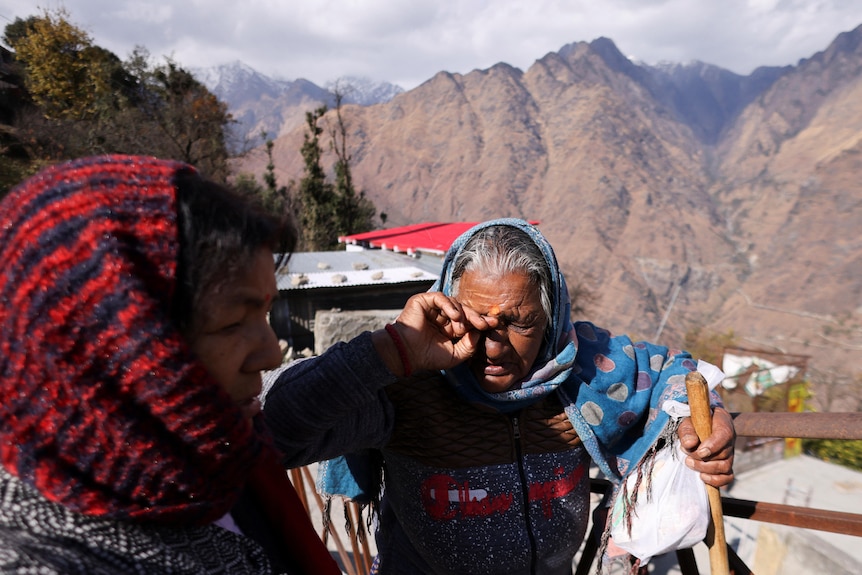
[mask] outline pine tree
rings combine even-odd
[[[280,217],[286,214],[291,214],[294,218],[296,215],[296,210],[292,204],[290,191],[288,186],[279,186],[275,172],[275,166],[273,156],[274,141],[268,137],[267,133],[263,131],[260,136],[265,142],[265,148],[267,156],[267,165],[263,176],[264,186],[261,190],[261,194],[264,207],[272,213]]]
[[[305,251],[323,251],[335,249],[338,244],[335,223],[335,195],[334,186],[326,180],[326,174],[321,163],[322,151],[320,144],[320,136],[324,131],[318,124],[327,110],[325,105],[305,114],[308,130],[304,136],[304,141],[301,151],[304,161],[304,176],[299,182],[296,201],[301,231],[300,244]]]
[[[364,232],[374,229],[373,219],[377,210],[362,190],[357,193],[350,168],[351,157],[348,151],[347,137],[348,131],[342,111],[343,94],[336,87],[335,96],[336,105],[334,125],[329,128],[330,150],[336,155],[333,166],[334,183],[328,182],[322,162],[323,151],[319,140],[325,129],[320,126],[327,112],[326,105],[306,114],[307,129],[301,151],[304,161],[304,175],[299,184],[293,203],[294,211],[301,226],[301,249],[319,251],[338,249],[338,236]]]
[[[350,168],[351,157],[347,150],[347,127],[342,112],[343,95],[337,87],[335,91],[336,111],[336,124],[330,131],[331,139],[331,146],[337,157],[334,165],[335,179],[335,207],[334,222],[336,230],[339,235],[346,235],[365,232],[373,229],[373,219],[377,210],[372,202],[365,196],[365,192],[361,191],[357,194],[354,185]]]

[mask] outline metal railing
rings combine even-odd
[[[862,413],[758,413],[733,413],[735,429],[738,437],[755,438],[788,438],[813,439],[862,440]],[[722,509],[725,517],[732,517],[799,528],[803,528],[862,537],[862,514],[858,514],[732,498],[722,496]],[[575,571],[576,575],[587,575],[594,571],[600,526],[593,526],[593,532],[588,537]],[[699,571],[692,549],[683,549],[676,552],[682,575],[698,575]],[[752,571],[728,545],[728,560],[732,575],[753,575]],[[591,488],[594,493],[606,494],[612,486],[605,479],[593,479]]]

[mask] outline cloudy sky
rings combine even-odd
[[[125,59],[136,45],[145,46],[154,57],[170,56],[186,68],[205,67],[239,60],[268,75],[289,80],[304,78],[321,85],[344,76],[364,76],[377,81],[390,81],[410,90],[440,71],[466,73],[504,62],[526,70],[534,61],[572,42],[608,37],[631,59],[649,63],[703,61],[746,75],[758,66],[793,64],[826,48],[836,35],[862,25],[862,2],[856,0],[235,0],[1,0],[0,23],[4,26],[16,18],[40,13],[40,9],[65,8],[72,22],[89,33],[95,43]]]

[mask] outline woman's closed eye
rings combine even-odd
[[[513,329],[517,331],[526,332],[536,328],[544,326],[544,318],[538,315],[531,314],[525,318],[506,316],[500,316],[500,323],[507,328]]]

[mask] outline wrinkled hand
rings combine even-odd
[[[731,415],[723,408],[715,407],[712,419],[712,434],[701,443],[690,418],[683,419],[678,429],[678,435],[682,447],[688,455],[685,462],[687,466],[699,472],[702,480],[709,485],[720,487],[730,484],[734,477],[732,468],[734,453],[734,444],[736,436]]]
[[[424,292],[411,297],[393,324],[404,344],[412,371],[431,369],[447,369],[463,362],[474,354],[480,336],[480,331],[497,328],[498,320],[494,317],[483,316],[440,292]],[[387,344],[384,338],[380,336],[385,348],[375,344],[386,362],[387,356],[392,357],[391,342]],[[392,369],[393,373],[401,374],[397,369]]]

